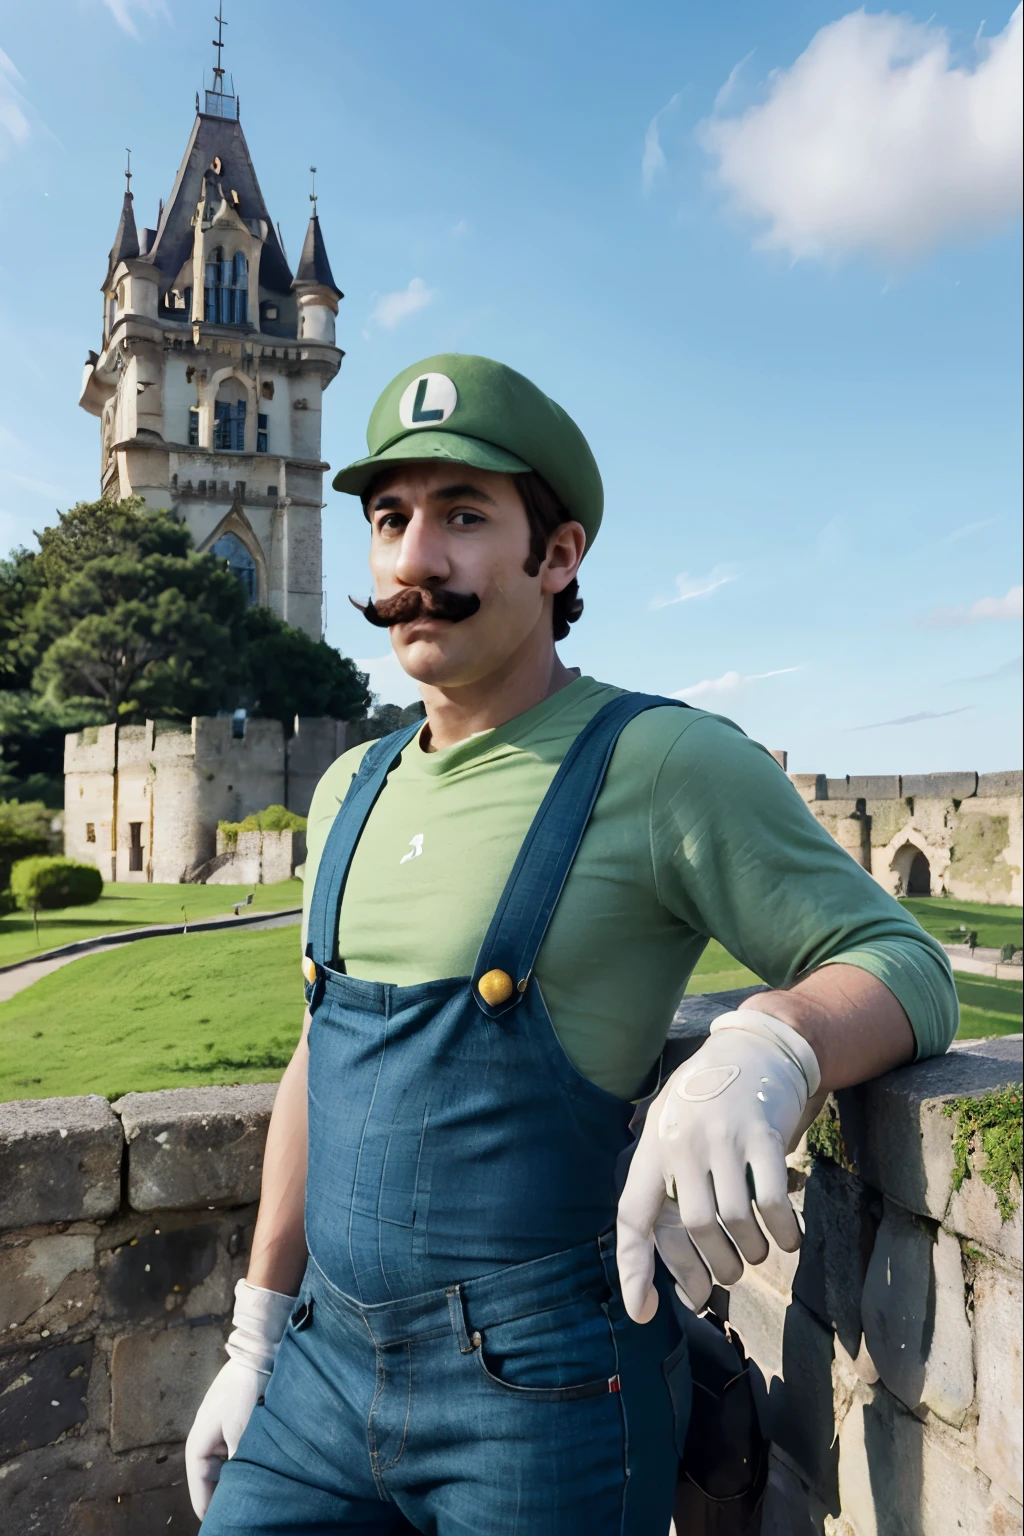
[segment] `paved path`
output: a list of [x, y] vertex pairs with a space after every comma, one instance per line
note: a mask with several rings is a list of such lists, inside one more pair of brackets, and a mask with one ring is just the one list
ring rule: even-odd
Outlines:
[[228, 915], [199, 920], [188, 924], [160, 925], [118, 932], [68, 945], [45, 953], [41, 957], [22, 960], [0, 968], [0, 1002], [7, 1001], [42, 977], [84, 956], [110, 951], [124, 944], [147, 938], [225, 929], [254, 928], [267, 929], [298, 924], [301, 919], [301, 907], [267, 914], [255, 914], [237, 917]]

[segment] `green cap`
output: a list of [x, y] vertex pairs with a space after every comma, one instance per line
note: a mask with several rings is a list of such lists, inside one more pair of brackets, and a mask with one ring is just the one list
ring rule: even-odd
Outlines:
[[504, 365], [477, 355], [443, 354], [423, 360], [404, 370], [388, 385], [373, 408], [367, 431], [369, 455], [340, 470], [332, 482], [336, 490], [361, 495], [376, 475], [389, 466], [411, 461], [440, 460], [508, 474], [536, 471], [548, 482], [570, 515], [584, 527], [589, 545], [597, 535], [603, 512], [603, 489], [598, 467], [586, 439], [567, 413], [524, 376]]

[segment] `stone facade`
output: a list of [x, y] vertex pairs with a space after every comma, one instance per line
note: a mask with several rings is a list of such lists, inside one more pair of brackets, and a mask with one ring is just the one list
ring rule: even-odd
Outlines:
[[[751, 1356], [761, 1415], [775, 1442], [761, 1536], [1014, 1536], [1021, 1531], [1021, 1214], [1004, 1224], [988, 1187], [975, 1177], [953, 1192], [952, 1123], [941, 1111], [951, 1096], [974, 1095], [1021, 1077], [1020, 1039], [975, 1044], [842, 1095], [837, 1161], [793, 1157], [791, 1180], [807, 1231], [800, 1255], [772, 1254], [728, 1294], [729, 1323]], [[0, 1105], [0, 1473], [9, 1527], [27, 1536], [149, 1536], [156, 1530], [196, 1532], [184, 1485], [183, 1443], [196, 1408], [221, 1363], [235, 1280], [245, 1272], [274, 1085], [130, 1094], [112, 1106], [95, 1097]], [[698, 1045], [712, 1016], [735, 998], [686, 999], [675, 1047], [683, 1056]]]
[[[1022, 879], [1022, 772], [1018, 770], [983, 774], [973, 772], [831, 778], [818, 774], [788, 775], [813, 814], [831, 834], [886, 889], [896, 895], [945, 895], [965, 901], [1018, 904], [1024, 901]], [[785, 766], [785, 753], [775, 753], [776, 758]]]
[[102, 342], [85, 364], [80, 404], [101, 422], [101, 488], [108, 498], [140, 495], [152, 510], [166, 508], [188, 526], [199, 551], [215, 549], [243, 579], [249, 598], [318, 639], [322, 632], [321, 511], [322, 507], [321, 396], [339, 370], [343, 354], [335, 344], [335, 318], [342, 293], [333, 280], [314, 203], [296, 275], [292, 275], [280, 236], [264, 201], [238, 117], [238, 99], [217, 89], [206, 92], [168, 201], [161, 204], [156, 228], [136, 228], [130, 180], [105, 279]]
[[[64, 843], [67, 856], [98, 866], [105, 880], [173, 882], [205, 878], [204, 867], [217, 856], [217, 821], [236, 821], [276, 803], [305, 816], [317, 781], [347, 746], [347, 723], [325, 718], [299, 719], [288, 741], [279, 721], [195, 716], [190, 726], [161, 722], [88, 728], [66, 737]], [[305, 845], [290, 838], [273, 846], [246, 847], [248, 858], [265, 880], [288, 877], [280, 873], [286, 860], [302, 863]]]

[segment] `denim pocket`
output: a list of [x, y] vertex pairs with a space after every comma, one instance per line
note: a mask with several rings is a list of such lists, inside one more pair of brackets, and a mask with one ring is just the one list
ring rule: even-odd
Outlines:
[[594, 1292], [557, 1307], [488, 1326], [480, 1336], [476, 1353], [480, 1367], [489, 1381], [506, 1392], [541, 1401], [569, 1401], [619, 1391], [617, 1348], [605, 1301]]

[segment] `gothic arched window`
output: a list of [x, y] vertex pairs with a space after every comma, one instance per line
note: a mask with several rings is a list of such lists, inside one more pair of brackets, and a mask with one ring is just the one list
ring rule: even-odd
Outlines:
[[255, 605], [258, 600], [258, 575], [255, 560], [243, 541], [234, 533], [229, 531], [223, 534], [214, 542], [209, 551], [216, 559], [225, 561], [230, 571], [241, 583], [249, 606]]
[[224, 324], [248, 324], [248, 264], [243, 252], [237, 252], [233, 259], [223, 259], [221, 249], [216, 247], [211, 253], [211, 258], [205, 267], [204, 312], [206, 320]]
[[223, 381], [218, 391], [214, 409], [213, 446], [214, 451], [226, 451], [243, 452], [245, 448], [246, 394], [244, 387], [234, 377]]

